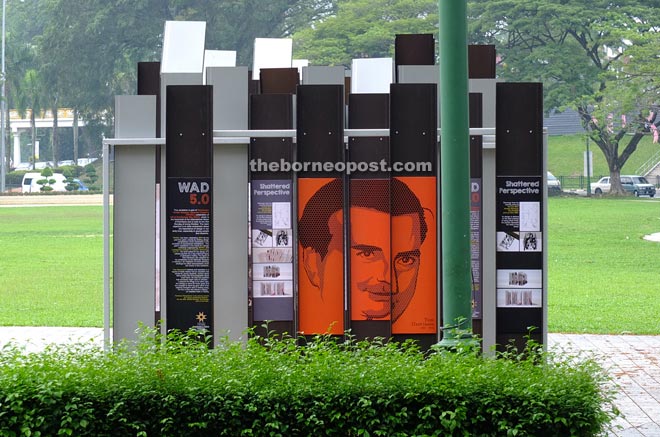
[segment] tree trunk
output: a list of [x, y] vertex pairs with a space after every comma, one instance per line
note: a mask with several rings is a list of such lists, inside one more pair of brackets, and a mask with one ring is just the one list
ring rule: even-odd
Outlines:
[[77, 167], [78, 163], [78, 149], [79, 145], [78, 124], [78, 113], [77, 109], [73, 109], [73, 155], [74, 163]]
[[58, 121], [58, 110], [57, 99], [55, 99], [53, 110], [53, 119], [52, 142], [52, 150], [54, 166], [56, 168], [60, 166], [58, 164], [59, 160], [59, 144]]
[[36, 168], [37, 153], [36, 136], [36, 118], [35, 109], [31, 109], [30, 122], [31, 129], [32, 149], [32, 169]]

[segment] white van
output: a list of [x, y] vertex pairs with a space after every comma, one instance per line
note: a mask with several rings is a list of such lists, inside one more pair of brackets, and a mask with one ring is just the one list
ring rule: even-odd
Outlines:
[[29, 172], [24, 175], [22, 182], [22, 193], [36, 193], [41, 192], [41, 186], [37, 182], [43, 179], [54, 179], [55, 183], [50, 185], [53, 189], [53, 191], [66, 191], [66, 179], [63, 174], [59, 173], [55, 173], [51, 176], [47, 177], [42, 176], [40, 172]]

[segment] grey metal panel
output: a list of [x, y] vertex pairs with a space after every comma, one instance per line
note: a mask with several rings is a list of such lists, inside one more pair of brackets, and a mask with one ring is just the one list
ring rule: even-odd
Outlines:
[[[135, 332], [139, 321], [150, 327], [154, 324], [155, 254], [155, 146], [135, 145], [115, 146], [113, 230], [113, 279], [114, 283], [113, 304], [113, 341], [136, 338]], [[116, 96], [115, 138], [153, 138], [155, 134], [156, 106], [156, 96]]]
[[497, 79], [469, 79], [469, 93], [482, 93], [483, 123], [483, 127], [495, 127], [495, 105], [496, 87]]
[[142, 96], [130, 95], [115, 96], [115, 138], [151, 138], [155, 137], [155, 122], [152, 122], [151, 118], [156, 116], [156, 96], [148, 95]]
[[213, 86], [213, 130], [240, 130], [248, 128], [248, 71], [247, 67], [211, 67], [207, 69], [207, 84]]
[[248, 297], [248, 272], [247, 268], [248, 252], [248, 147], [244, 144], [236, 145], [214, 145], [214, 199], [213, 203], [214, 231], [214, 315], [215, 323], [213, 335], [216, 340], [227, 335], [232, 340], [240, 339], [248, 325], [247, 301]]
[[437, 90], [438, 102], [437, 100], [438, 127], [441, 128], [441, 105], [440, 98], [439, 69], [439, 65], [400, 65], [398, 68], [398, 83], [433, 83], [438, 86]]
[[199, 73], [161, 73], [161, 131], [161, 136], [165, 137], [166, 127], [166, 96], [167, 86], [174, 85], [202, 85], [203, 79], [202, 71], [200, 69]]
[[207, 69], [211, 67], [236, 67], [236, 51], [218, 50], [205, 50], [204, 55], [203, 84], [209, 84], [207, 77]]
[[305, 85], [344, 85], [345, 81], [345, 68], [342, 66], [335, 66], [331, 67], [325, 66], [308, 66], [302, 68], [302, 83]]
[[414, 65], [398, 65], [399, 83], [439, 83], [439, 65], [422, 65], [418, 66]]

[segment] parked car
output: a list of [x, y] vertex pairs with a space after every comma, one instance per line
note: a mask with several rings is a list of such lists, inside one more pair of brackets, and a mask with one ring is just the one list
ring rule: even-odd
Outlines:
[[[623, 188], [628, 192], [637, 197], [644, 195], [651, 197], [654, 197], [656, 193], [656, 189], [654, 185], [650, 184], [643, 176], [635, 175], [621, 175], [620, 178]], [[610, 177], [602, 177], [599, 181], [591, 184], [591, 190], [594, 194], [599, 195], [609, 192], [611, 188]]]
[[54, 191], [66, 191], [65, 187], [66, 185], [66, 179], [61, 173], [55, 173], [52, 175], [47, 177], [43, 176], [38, 172], [28, 172], [23, 176], [22, 185], [22, 193], [34, 193], [41, 192], [42, 185], [38, 184], [38, 181], [46, 179], [56, 181], [53, 183], [47, 185]]
[[80, 179], [76, 178], [74, 178], [73, 181], [77, 183], [79, 187], [78, 186], [78, 191], [89, 191], [89, 189]]
[[548, 193], [549, 195], [558, 194], [562, 192], [561, 183], [559, 179], [555, 177], [552, 173], [548, 171], [547, 174], [547, 185]]

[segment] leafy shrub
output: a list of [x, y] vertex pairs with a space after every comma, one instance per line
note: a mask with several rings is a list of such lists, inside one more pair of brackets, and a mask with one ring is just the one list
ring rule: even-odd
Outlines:
[[67, 165], [65, 166], [61, 166], [59, 169], [61, 170], [65, 177], [71, 177], [78, 178], [83, 172], [83, 166]]
[[6, 175], [6, 184], [10, 186], [21, 186], [24, 175], [30, 170], [16, 170], [14, 171], [8, 172]]
[[173, 334], [164, 342], [151, 331], [137, 344], [123, 344], [108, 352], [83, 345], [68, 348], [52, 346], [41, 353], [26, 353], [15, 346], [5, 347], [0, 356], [0, 435], [73, 435], [298, 436], [321, 435], [351, 436], [466, 435], [595, 435], [613, 418], [609, 409], [611, 393], [603, 389], [604, 374], [593, 360], [565, 361], [533, 352], [524, 358], [517, 354], [497, 359], [484, 358], [470, 350], [457, 353], [438, 351], [425, 356], [411, 343], [403, 344], [346, 340], [319, 337], [301, 347], [291, 338], [251, 338], [245, 344], [223, 340], [211, 351], [193, 335]]

